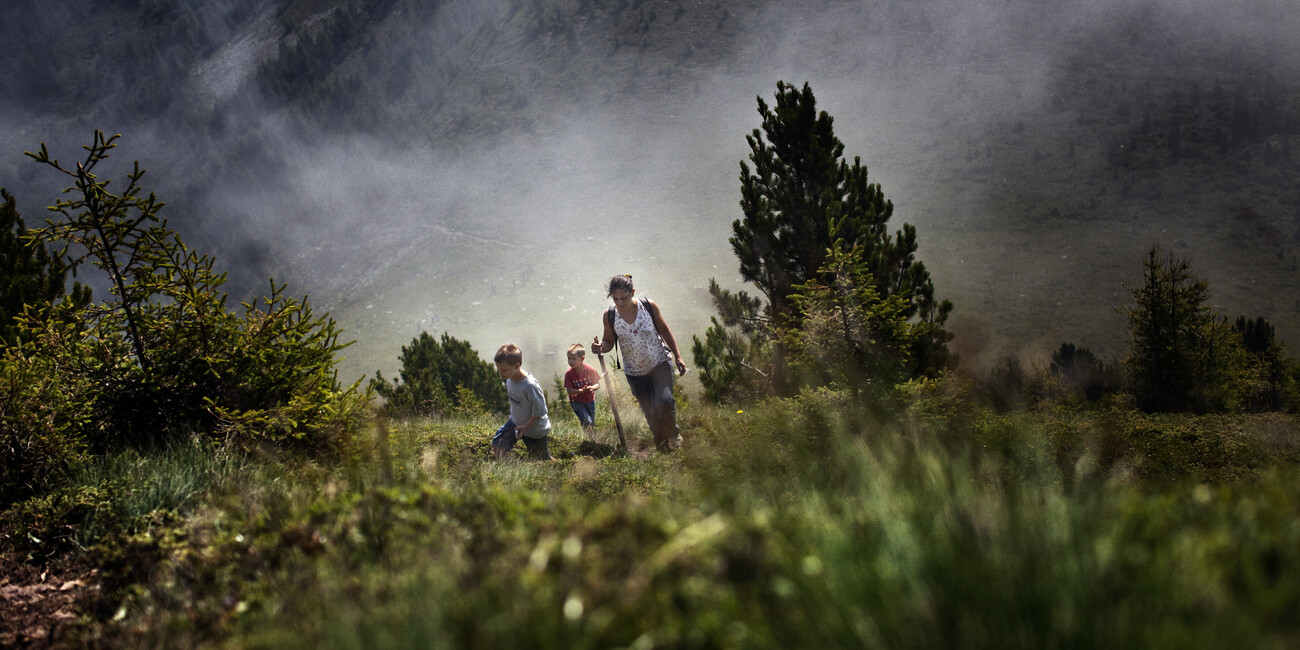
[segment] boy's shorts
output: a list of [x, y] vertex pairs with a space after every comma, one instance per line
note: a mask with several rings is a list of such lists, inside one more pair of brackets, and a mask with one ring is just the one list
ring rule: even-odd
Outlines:
[[[508, 420], [503, 426], [498, 429], [492, 439], [492, 446], [505, 450], [512, 450], [516, 442], [516, 436], [517, 428], [512, 421]], [[525, 443], [531, 458], [542, 460], [550, 460], [548, 437], [534, 438], [524, 436], [522, 439]]]

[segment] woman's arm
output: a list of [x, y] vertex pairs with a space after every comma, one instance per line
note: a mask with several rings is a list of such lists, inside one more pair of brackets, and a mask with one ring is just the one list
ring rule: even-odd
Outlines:
[[601, 319], [603, 324], [603, 340], [595, 338], [593, 340], [592, 349], [600, 355], [609, 351], [613, 348], [613, 343], [617, 336], [614, 331], [612, 324], [607, 316], [608, 310], [602, 313]]
[[662, 316], [661, 312], [656, 303], [651, 300], [645, 301], [650, 309], [653, 322], [660, 336], [667, 345], [674, 358], [679, 375], [684, 375], [686, 372], [686, 366], [678, 350], [676, 341], [670, 329]]

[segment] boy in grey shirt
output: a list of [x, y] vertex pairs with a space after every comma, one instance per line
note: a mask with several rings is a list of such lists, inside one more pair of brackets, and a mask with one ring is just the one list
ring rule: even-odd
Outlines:
[[516, 441], [522, 438], [528, 450], [530, 457], [539, 460], [551, 460], [548, 447], [548, 436], [551, 428], [544, 394], [541, 385], [533, 376], [522, 369], [522, 353], [516, 344], [509, 343], [499, 348], [494, 358], [499, 374], [505, 381], [510, 404], [510, 419], [498, 429], [491, 442], [497, 459], [505, 459], [514, 446]]

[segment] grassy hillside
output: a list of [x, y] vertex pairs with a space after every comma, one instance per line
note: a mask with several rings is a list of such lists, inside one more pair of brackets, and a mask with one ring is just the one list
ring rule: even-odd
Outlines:
[[1153, 243], [1190, 257], [1208, 278], [1225, 315], [1268, 316], [1284, 339], [1295, 339], [1300, 196], [1294, 183], [1300, 89], [1292, 13], [1283, 1], [1210, 9], [1209, 3], [1001, 3], [720, 0], [280, 1], [225, 0], [199, 4], [155, 0], [145, 3], [65, 3], [54, 11], [34, 11], [30, 2], [6, 3], [5, 23], [19, 25], [14, 56], [4, 60], [0, 179], [36, 215], [52, 188], [20, 158], [42, 140], [74, 148], [93, 127], [125, 132], [123, 159], [138, 158], [150, 169], [177, 229], [227, 263], [239, 288], [255, 292], [273, 274], [332, 309], [357, 342], [347, 363], [350, 375], [392, 368], [399, 346], [424, 329], [449, 331], [483, 349], [516, 339], [543, 355], [587, 330], [601, 306], [600, 277], [634, 272], [688, 334], [704, 329], [710, 309], [702, 289], [710, 277], [736, 284], [726, 237], [737, 212], [737, 162], [746, 155], [744, 136], [755, 127], [754, 96], [771, 96], [776, 80], [810, 81], [853, 156], [861, 156], [897, 207], [896, 219], [918, 224], [922, 254], [942, 295], [955, 301], [956, 346], [976, 368], [1011, 352], [1039, 359], [1067, 339], [1109, 356], [1122, 352], [1124, 326], [1113, 310], [1128, 300], [1121, 283], [1138, 281], [1141, 253]]
[[[48, 141], [52, 155], [69, 161], [92, 128], [125, 133], [113, 163], [140, 159], [176, 230], [234, 272], [235, 295], [263, 290], [270, 274], [334, 313], [351, 338], [345, 375], [392, 368], [400, 347], [421, 331], [447, 332], [485, 352], [510, 339], [525, 347], [525, 367], [544, 379], [560, 367], [560, 349], [594, 334], [607, 276], [628, 271], [661, 304], [681, 342], [708, 323], [707, 279], [738, 285], [727, 239], [757, 96], [769, 97], [778, 79], [810, 82], [852, 156], [861, 156], [903, 220], [914, 224], [940, 296], [956, 302], [954, 348], [974, 367], [1012, 352], [1038, 358], [1067, 339], [1109, 357], [1123, 349], [1124, 282], [1140, 282], [1141, 253], [1153, 242], [1192, 259], [1225, 316], [1263, 314], [1294, 342], [1300, 202], [1292, 152], [1300, 142], [1300, 53], [1289, 3], [1130, 3], [778, 0], [249, 0], [38, 3], [14, 0], [0, 7], [13, 55], [0, 59], [0, 183], [15, 193], [30, 224], [63, 180], [40, 176], [20, 152]], [[443, 419], [377, 423], [338, 459], [183, 439], [152, 449], [108, 449], [53, 487], [0, 513], [0, 645], [49, 644], [58, 647], [1045, 647], [1290, 647], [1299, 645], [1300, 423], [1291, 415], [1142, 415], [1116, 403], [1080, 411], [1045, 398], [1033, 410], [1001, 415], [979, 406], [959, 378], [910, 383], [871, 413], [831, 391], [725, 409], [684, 399], [679, 411], [688, 446], [673, 455], [645, 454], [648, 435], [630, 415], [631, 457], [617, 455], [607, 413], [589, 439], [557, 408], [551, 463], [491, 460], [487, 440], [501, 416], [464, 411]]]
[[[613, 430], [604, 410], [596, 438], [587, 440], [568, 419], [558, 419], [551, 443], [555, 462], [492, 461], [486, 444], [497, 419], [485, 416], [399, 423], [378, 430], [369, 457], [338, 465], [212, 452], [195, 443], [109, 457], [51, 497], [12, 510], [4, 515], [5, 548], [23, 550], [31, 562], [86, 546], [94, 572], [63, 560], [45, 565], [63, 592], [78, 595], [52, 632], [55, 646], [367, 647], [872, 647], [1287, 647], [1300, 640], [1293, 614], [1300, 598], [1293, 576], [1298, 568], [1297, 421], [1281, 417], [1150, 417], [1119, 412], [995, 415], [970, 409], [940, 385], [915, 391], [907, 411], [886, 423], [850, 419], [841, 397], [822, 392], [735, 413], [687, 403], [681, 413], [688, 444], [682, 452], [643, 458], [612, 455]], [[13, 618], [0, 641], [31, 632]], [[649, 437], [633, 425], [634, 448]]]

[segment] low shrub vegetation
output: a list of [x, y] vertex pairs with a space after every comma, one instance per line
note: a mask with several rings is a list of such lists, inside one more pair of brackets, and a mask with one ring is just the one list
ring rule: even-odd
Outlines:
[[234, 311], [226, 307], [225, 275], [215, 270], [215, 259], [189, 249], [158, 215], [164, 204], [141, 187], [145, 171], [136, 164], [120, 194], [109, 191], [111, 180], [97, 176], [118, 139], [96, 132], [83, 160], [74, 165], [59, 163], [43, 146], [30, 157], [72, 180], [45, 227], [27, 230], [18, 222], [25, 246], [40, 250], [53, 278], [88, 265], [98, 270], [110, 289], [97, 303], [79, 285], [62, 300], [29, 304], [11, 321], [6, 313], [0, 357], [0, 505], [43, 494], [67, 480], [91, 456], [159, 445], [197, 435], [250, 450], [340, 458], [361, 453], [355, 439], [371, 413], [371, 395], [359, 385], [341, 386], [335, 372], [338, 352], [347, 347], [334, 320], [314, 313], [308, 301], [287, 296], [285, 285], [271, 281], [269, 294]]
[[[902, 415], [872, 421], [848, 415], [847, 394], [824, 389], [735, 409], [693, 403], [680, 413], [688, 445], [680, 452], [639, 457], [617, 454], [608, 420], [590, 438], [575, 423], [557, 422], [551, 444], [556, 461], [492, 460], [487, 442], [498, 421], [491, 415], [404, 420], [375, 428], [369, 454], [323, 463], [213, 449], [201, 440], [93, 460], [65, 490], [19, 503], [4, 515], [5, 546], [31, 554], [84, 553], [100, 568], [103, 588], [82, 619], [59, 637], [70, 644], [265, 647], [790, 647], [1283, 647], [1300, 641], [1300, 628], [1290, 615], [1300, 603], [1300, 588], [1287, 578], [1300, 568], [1299, 420], [1287, 415], [1183, 416], [1067, 409], [1003, 414], [966, 404], [967, 417], [950, 418], [954, 390], [944, 379], [925, 382], [901, 397]], [[637, 426], [631, 444], [649, 435]]]

